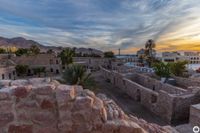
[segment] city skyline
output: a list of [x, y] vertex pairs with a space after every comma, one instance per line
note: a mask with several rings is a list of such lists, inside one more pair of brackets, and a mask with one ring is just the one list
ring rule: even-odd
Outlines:
[[0, 0], [0, 36], [9, 37], [17, 37], [19, 36], [34, 40], [45, 45], [56, 46], [87, 47], [96, 48], [102, 50], [112, 50], [117, 52], [119, 47], [123, 53], [132, 53], [141, 48], [144, 47], [145, 42], [149, 39], [155, 39], [158, 52], [167, 51], [200, 50], [200, 24], [200, 3], [195, 0], [184, 0], [180, 1], [176, 0], [127, 0], [120, 1], [114, 0], [65, 0], [61, 1], [53, 0], [36, 1], [30, 0], [17, 0], [13, 1], [5, 0]]

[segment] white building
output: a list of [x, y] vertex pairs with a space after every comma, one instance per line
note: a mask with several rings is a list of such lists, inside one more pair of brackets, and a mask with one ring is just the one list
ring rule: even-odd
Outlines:
[[163, 51], [161, 60], [164, 62], [173, 62], [180, 61], [184, 61], [184, 60], [188, 62], [188, 68], [191, 69], [195, 70], [199, 68], [200, 68], [200, 53], [198, 52], [185, 52], [182, 54], [181, 54], [177, 52], [164, 52]]
[[175, 62], [179, 60], [180, 60], [181, 54], [177, 52], [163, 52], [162, 55], [162, 62]]
[[190, 64], [200, 64], [200, 56], [199, 52], [184, 52], [183, 60], [187, 60], [189, 63]]

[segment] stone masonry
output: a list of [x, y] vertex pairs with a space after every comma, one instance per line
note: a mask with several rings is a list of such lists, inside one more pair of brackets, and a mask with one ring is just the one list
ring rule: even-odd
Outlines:
[[190, 108], [191, 105], [200, 103], [200, 91], [198, 87], [193, 87], [190, 89], [185, 89], [175, 86], [173, 86], [169, 84], [163, 83], [158, 80], [145, 75], [133, 71], [125, 73], [120, 73], [116, 71], [108, 70], [104, 68], [101, 68], [102, 74], [104, 78], [112, 83], [112, 84], [121, 89], [130, 96], [134, 100], [140, 102], [141, 104], [152, 112], [159, 116], [164, 120], [170, 124], [172, 124], [176, 125], [189, 122]]
[[56, 81], [52, 81], [49, 79], [44, 79], [40, 79], [18, 80], [13, 81], [9, 80], [4, 81], [0, 81], [1, 88], [0, 91], [0, 133], [170, 133], [177, 132], [168, 126], [164, 127], [159, 126], [155, 124], [147, 123], [146, 121], [137, 118], [133, 116], [127, 116], [113, 101], [102, 94], [98, 94], [97, 96], [92, 92], [88, 90], [83, 90], [81, 86], [69, 86], [60, 84]]

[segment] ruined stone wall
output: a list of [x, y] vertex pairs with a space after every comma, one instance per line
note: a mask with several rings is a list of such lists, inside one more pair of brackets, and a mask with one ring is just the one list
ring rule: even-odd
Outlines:
[[166, 92], [162, 90], [160, 90], [158, 95], [158, 99], [155, 107], [152, 111], [153, 112], [162, 118], [167, 122], [171, 124], [172, 122], [174, 111], [174, 97], [173, 95]]
[[139, 102], [148, 109], [161, 117], [169, 123], [171, 123], [173, 111], [174, 96], [169, 94], [170, 93], [161, 90], [157, 92], [150, 89], [126, 78], [125, 77], [124, 75], [116, 72], [112, 72], [102, 68], [102, 72], [103, 76], [106, 80], [108, 78], [110, 79], [112, 84], [118, 87], [126, 92], [130, 97]]
[[113, 59], [111, 58], [106, 58], [92, 57], [73, 57], [74, 62], [77, 63], [79, 62], [83, 64], [87, 67], [91, 69], [98, 70], [99, 70], [99, 67], [102, 66], [106, 66], [110, 65]]
[[141, 84], [141, 85], [156, 91], [163, 90], [171, 94], [181, 94], [187, 91], [188, 90], [185, 90], [181, 88], [174, 86], [173, 86], [169, 84], [162, 83], [156, 79], [148, 77], [148, 76], [143, 75], [136, 73], [135, 74], [135, 75], [133, 79], [132, 80], [140, 84]]
[[[187, 91], [167, 84], [163, 84], [160, 82], [154, 79], [150, 79], [149, 77], [143, 76], [139, 74], [133, 74], [132, 78], [134, 77], [138, 82], [142, 82], [142, 85], [138, 83], [126, 78], [127, 76], [124, 75], [116, 72], [109, 71], [105, 69], [102, 69], [104, 76], [105, 79], [108, 78], [110, 79], [112, 84], [118, 87], [126, 92], [130, 97], [139, 102], [148, 109], [162, 118], [167, 122], [170, 123], [178, 123], [179, 121], [186, 122], [188, 121], [189, 115], [189, 109], [190, 105], [195, 104], [200, 102], [200, 97], [198, 91], [194, 92], [187, 92]], [[148, 87], [153, 87], [153, 85], [155, 90], [154, 90]]]
[[50, 79], [31, 79], [27, 80], [17, 80], [13, 81], [9, 80], [5, 81], [0, 81], [1, 86], [4, 86], [0, 90], [0, 132], [3, 133], [156, 133], [172, 133], [173, 129], [170, 127], [161, 127], [155, 124], [151, 124], [141, 119], [137, 119], [136, 117], [128, 117], [112, 100], [107, 98], [105, 95], [101, 94], [97, 96], [92, 92], [88, 90], [83, 90], [81, 86], [72, 86], [62, 85], [55, 81], [50, 81]]
[[187, 88], [193, 86], [200, 86], [200, 81], [198, 79], [192, 78], [188, 78], [178, 77], [174, 76], [173, 78], [175, 79], [177, 84], [184, 87], [185, 88]]
[[174, 110], [173, 119], [172, 121], [175, 123], [179, 121], [186, 122], [188, 122], [190, 113], [190, 107], [191, 105], [200, 103], [200, 94], [198, 89], [196, 92], [192, 92], [189, 94], [187, 94], [176, 97], [175, 98]]
[[190, 124], [193, 126], [199, 126], [200, 128], [200, 104], [195, 104], [197, 105], [192, 105], [190, 108]]

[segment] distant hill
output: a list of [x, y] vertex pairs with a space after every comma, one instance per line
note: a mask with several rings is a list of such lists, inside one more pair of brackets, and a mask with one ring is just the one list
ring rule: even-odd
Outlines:
[[46, 47], [42, 45], [35, 41], [31, 40], [26, 40], [25, 38], [19, 37], [9, 39], [9, 38], [0, 37], [0, 46], [6, 46], [4, 47], [14, 46], [18, 48], [28, 48], [32, 45], [36, 45], [41, 48], [42, 48]]
[[[0, 38], [0, 47], [10, 47], [14, 46], [12, 47], [23, 48], [30, 48], [32, 44], [33, 45], [37, 45], [41, 50], [42, 51], [44, 52], [48, 50], [49, 49], [51, 49], [58, 52], [62, 50], [64, 47], [49, 46], [45, 46], [33, 40], [28, 40], [22, 37], [9, 38], [1, 37]], [[88, 53], [88, 54], [92, 53], [100, 55], [104, 54], [103, 53], [103, 52], [99, 50], [90, 48], [76, 48], [76, 52], [79, 53], [84, 53], [82, 54]]]

